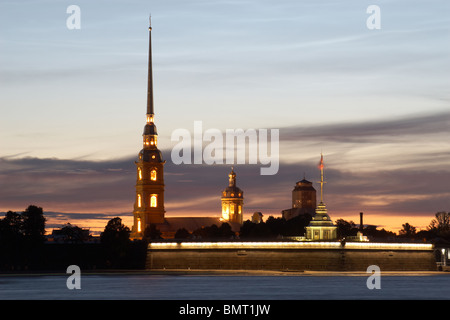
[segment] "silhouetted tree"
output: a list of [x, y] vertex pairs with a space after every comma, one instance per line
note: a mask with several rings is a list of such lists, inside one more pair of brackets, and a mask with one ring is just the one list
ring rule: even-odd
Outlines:
[[270, 230], [272, 235], [276, 237], [276, 236], [283, 235], [286, 222], [287, 221], [283, 218], [274, 218], [273, 216], [269, 216], [265, 223]]
[[159, 230], [155, 224], [150, 224], [144, 231], [144, 238], [146, 238], [149, 242], [149, 240], [162, 239], [161, 235], [162, 235], [161, 231]]
[[191, 235], [188, 230], [184, 228], [181, 228], [177, 230], [174, 237], [177, 239], [186, 239], [190, 237]]
[[230, 225], [227, 223], [222, 223], [218, 230], [218, 236], [221, 238], [229, 238], [234, 236], [235, 234], [232, 229]]
[[199, 228], [199, 229], [194, 230], [192, 234], [197, 237], [204, 239], [206, 239], [217, 238], [219, 235], [219, 228], [216, 226], [218, 225], [212, 224], [214, 225]]
[[307, 214], [302, 214], [304, 215], [299, 215], [290, 219], [286, 221], [284, 225], [284, 229], [282, 233], [283, 236], [300, 236], [304, 235], [306, 231], [305, 227], [308, 226], [311, 220], [311, 215]]
[[35, 244], [43, 243], [45, 240], [45, 223], [46, 219], [44, 216], [42, 207], [33, 206], [35, 205], [30, 205], [22, 214], [22, 220], [23, 218], [22, 227], [23, 233], [26, 239], [32, 243]]
[[58, 233], [60, 235], [62, 235], [66, 237], [66, 241], [68, 242], [75, 243], [81, 243], [85, 240], [87, 240], [85, 234], [85, 232], [80, 227], [66, 223], [68, 224], [64, 225]]
[[437, 212], [435, 215], [435, 219], [433, 219], [427, 229], [428, 230], [434, 233], [439, 237], [446, 238], [450, 238], [450, 212], [445, 212], [441, 211], [443, 212]]
[[3, 219], [0, 220], [0, 243], [7, 243], [16, 242], [22, 240], [23, 236], [23, 216], [15, 212], [8, 211]]
[[120, 267], [121, 263], [121, 259], [125, 258], [130, 240], [130, 229], [124, 225], [119, 217], [115, 217], [108, 222], [104, 230], [101, 234], [100, 239], [105, 251], [105, 257], [107, 261], [107, 265], [115, 267]]
[[104, 230], [101, 234], [100, 238], [102, 243], [109, 244], [116, 244], [118, 245], [129, 242], [130, 233], [130, 229], [123, 224], [121, 218], [115, 217], [108, 222]]
[[243, 224], [240, 229], [240, 230], [239, 234], [240, 238], [254, 238], [256, 239], [269, 238], [273, 236], [270, 229], [269, 228], [264, 222], [256, 223], [251, 222], [253, 221], [248, 220], [243, 223]]
[[192, 234], [193, 236], [198, 237], [204, 239], [220, 239], [233, 237], [235, 234], [232, 230], [231, 226], [227, 223], [222, 223], [220, 227], [219, 227], [215, 224], [210, 225], [212, 226], [202, 227], [193, 231]]
[[408, 223], [404, 223], [406, 224], [402, 224], [402, 228], [404, 228], [399, 231], [399, 237], [408, 238], [414, 238], [416, 235], [416, 228]]
[[352, 221], [349, 222], [343, 219], [337, 219], [335, 223], [337, 227], [337, 237], [340, 239], [351, 236], [356, 236], [358, 229], [356, 226], [356, 224]]
[[384, 241], [392, 241], [396, 239], [396, 235], [394, 232], [388, 231], [383, 228], [381, 230], [377, 230], [377, 226], [371, 225], [367, 225], [363, 230], [363, 234], [369, 237], [369, 239], [373, 240]]

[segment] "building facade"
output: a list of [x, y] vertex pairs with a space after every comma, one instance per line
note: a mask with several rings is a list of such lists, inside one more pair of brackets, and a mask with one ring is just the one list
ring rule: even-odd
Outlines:
[[159, 224], [164, 223], [164, 216], [165, 212], [164, 205], [164, 166], [165, 162], [160, 151], [157, 146], [158, 140], [157, 129], [154, 120], [153, 91], [152, 61], [151, 33], [152, 29], [150, 25], [149, 30], [149, 50], [148, 73], [147, 107], [146, 120], [143, 133], [143, 149], [139, 152], [138, 159], [135, 163], [137, 168], [136, 183], [136, 195], [133, 213], [134, 219], [131, 236], [132, 239], [141, 239], [146, 228], [151, 224]]

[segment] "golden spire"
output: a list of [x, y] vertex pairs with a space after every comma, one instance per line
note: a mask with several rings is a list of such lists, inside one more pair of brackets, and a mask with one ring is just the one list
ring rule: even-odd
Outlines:
[[147, 101], [147, 123], [153, 122], [153, 117], [154, 113], [153, 106], [153, 82], [152, 61], [152, 54], [151, 37], [151, 33], [152, 29], [151, 24], [151, 15], [149, 18], [149, 51], [148, 72], [148, 80]]
[[320, 184], [321, 188], [320, 195], [320, 203], [323, 203], [323, 187], [326, 182], [324, 180], [324, 168], [323, 155], [321, 152], [321, 157], [319, 165], [319, 167], [321, 174], [321, 179]]
[[229, 185], [230, 187], [234, 187], [236, 184], [236, 175], [234, 171], [234, 167], [231, 167], [231, 171], [229, 175]]

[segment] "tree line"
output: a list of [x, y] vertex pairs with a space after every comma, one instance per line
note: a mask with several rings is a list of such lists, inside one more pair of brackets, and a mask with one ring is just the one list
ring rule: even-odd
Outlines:
[[129, 240], [130, 232], [129, 228], [124, 225], [119, 217], [114, 218], [109, 221], [101, 234], [99, 243], [86, 243], [87, 239], [82, 229], [69, 223], [60, 229], [60, 234], [65, 235], [67, 240], [63, 243], [50, 244], [46, 242], [45, 231], [45, 219], [43, 209], [32, 204], [21, 213], [8, 211], [3, 219], [0, 219], [0, 270], [7, 271], [48, 270], [63, 270], [73, 263], [83, 269], [132, 268], [142, 268], [145, 264], [147, 243], [141, 241], [133, 242]]
[[[45, 228], [46, 219], [42, 208], [30, 204], [22, 213], [8, 211], [0, 222], [0, 270], [11, 270], [48, 268], [52, 266], [56, 268], [73, 264], [79, 264], [87, 263], [86, 268], [140, 268], [145, 264], [145, 255], [148, 242], [163, 238], [156, 225], [150, 225], [144, 232], [144, 240], [136, 241], [130, 241], [130, 229], [124, 225], [119, 217], [109, 220], [100, 236], [100, 243], [86, 245], [86, 235], [81, 228], [68, 223], [58, 231], [65, 236], [66, 242], [62, 245], [46, 245]], [[228, 223], [223, 223], [219, 226], [213, 225], [200, 228], [191, 232], [183, 228], [176, 231], [175, 239], [184, 240], [228, 240], [232, 239], [253, 240], [275, 239], [281, 237], [300, 236], [305, 234], [305, 227], [310, 223], [311, 215], [303, 215], [288, 220], [271, 216], [264, 222], [254, 223], [249, 220], [245, 221], [238, 232], [234, 232]], [[450, 244], [450, 212], [438, 212], [425, 230], [419, 230], [408, 223], [404, 223], [398, 234], [369, 225], [363, 228], [363, 234], [373, 241], [432, 241], [436, 243]], [[360, 228], [352, 221], [336, 220], [338, 239], [344, 239], [350, 236], [355, 236]]]

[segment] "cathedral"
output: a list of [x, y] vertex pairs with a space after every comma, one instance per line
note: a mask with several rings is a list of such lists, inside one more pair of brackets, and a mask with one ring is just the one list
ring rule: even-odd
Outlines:
[[158, 135], [154, 119], [153, 85], [152, 66], [151, 26], [149, 26], [149, 50], [148, 73], [147, 105], [146, 122], [143, 132], [143, 149], [139, 152], [138, 159], [135, 163], [137, 167], [136, 195], [133, 213], [134, 219], [134, 223], [132, 228], [131, 239], [137, 239], [142, 238], [143, 233], [150, 224], [159, 224], [164, 223], [164, 216], [165, 212], [164, 205], [164, 166], [165, 162], [160, 151], [157, 146], [157, 139]]
[[215, 224], [219, 226], [224, 222], [229, 223], [234, 231], [238, 231], [243, 221], [243, 191], [236, 186], [236, 175], [233, 170], [229, 175], [229, 186], [223, 191], [222, 200], [222, 217], [217, 216], [213, 217], [165, 217], [164, 198], [164, 166], [165, 162], [161, 152], [158, 148], [158, 136], [155, 121], [153, 90], [152, 49], [151, 33], [152, 29], [150, 24], [149, 29], [148, 87], [147, 88], [147, 104], [146, 121], [143, 132], [143, 147], [138, 155], [138, 159], [135, 163], [137, 168], [136, 173], [135, 198], [133, 213], [133, 224], [130, 237], [132, 239], [142, 239], [147, 228], [151, 225], [155, 225], [157, 229], [161, 232], [163, 238], [173, 238], [177, 230], [183, 228], [191, 232], [197, 229]]
[[[143, 132], [143, 147], [138, 155], [138, 159], [135, 163], [136, 169], [135, 201], [133, 211], [133, 223], [130, 239], [142, 239], [147, 228], [153, 225], [160, 230], [163, 238], [173, 238], [177, 230], [183, 228], [190, 232], [200, 228], [215, 225], [219, 226], [224, 222], [229, 223], [233, 231], [238, 232], [243, 222], [243, 210], [244, 200], [243, 191], [236, 185], [236, 174], [233, 167], [228, 175], [228, 186], [221, 193], [221, 216], [207, 217], [165, 217], [164, 198], [164, 167], [165, 163], [161, 152], [158, 148], [158, 136], [155, 121], [153, 91], [152, 50], [151, 33], [152, 29], [150, 24], [149, 31], [148, 85], [147, 90], [147, 104], [146, 121]], [[321, 175], [320, 204], [316, 204], [316, 192], [311, 182], [305, 179], [297, 182], [292, 193], [292, 208], [281, 211], [283, 216], [287, 221], [299, 215], [309, 214], [313, 217], [306, 229], [306, 235], [305, 240], [336, 240], [336, 229], [327, 213], [327, 209], [323, 201], [323, 155], [319, 164]], [[257, 223], [262, 221], [262, 214], [257, 211], [251, 219]]]

